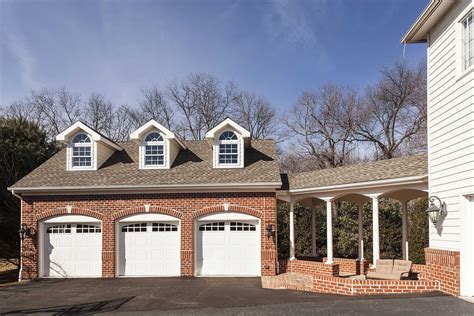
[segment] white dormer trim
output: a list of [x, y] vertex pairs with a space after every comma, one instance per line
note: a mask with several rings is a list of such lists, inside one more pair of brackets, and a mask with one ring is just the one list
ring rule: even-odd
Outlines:
[[63, 143], [68, 143], [70, 138], [74, 136], [81, 131], [82, 131], [89, 135], [93, 141], [100, 141], [113, 148], [120, 151], [124, 149], [107, 138], [94, 130], [82, 122], [78, 121], [65, 130], [61, 133], [56, 136], [56, 141]]
[[250, 139], [251, 135], [250, 132], [229, 118], [227, 118], [210, 130], [205, 134], [206, 139], [212, 144], [214, 142], [214, 138], [218, 137], [226, 128], [230, 130], [234, 130], [238, 134], [245, 140]]
[[[213, 149], [213, 168], [243, 168], [245, 160], [245, 148], [250, 146], [250, 140], [251, 136], [250, 132], [229, 118], [227, 118], [205, 134], [207, 140]], [[227, 163], [223, 164], [219, 163], [219, 149], [220, 145], [226, 143], [237, 143], [238, 147], [237, 153], [238, 157], [237, 158], [238, 162], [235, 164], [231, 164]], [[230, 131], [234, 133], [237, 137], [237, 141], [220, 141], [219, 136], [226, 131]]]
[[182, 141], [178, 138], [175, 135], [175, 134], [165, 127], [153, 119], [148, 122], [142, 126], [140, 127], [130, 135], [130, 139], [135, 140], [141, 140], [144, 135], [144, 134], [148, 134], [152, 130], [154, 129], [159, 131], [166, 139], [176, 141], [176, 142], [182, 149], [186, 149], [186, 147]]
[[[57, 141], [66, 145], [66, 170], [71, 171], [97, 170], [116, 150], [120, 151], [124, 149], [82, 122], [78, 121], [56, 136]], [[90, 145], [91, 149], [91, 166], [74, 166], [73, 168], [72, 160], [74, 144], [72, 142], [75, 136], [81, 133], [87, 135], [91, 141]], [[77, 147], [83, 147], [88, 145], [86, 145]]]
[[[170, 169], [171, 166], [178, 153], [182, 149], [187, 149], [183, 142], [176, 137], [175, 134], [154, 120], [151, 120], [139, 128], [130, 135], [130, 139], [134, 140], [139, 142], [139, 169]], [[163, 138], [163, 143], [162, 141], [164, 156], [164, 164], [160, 165], [145, 165], [145, 155], [146, 145], [144, 141], [147, 135], [153, 132], [158, 132]]]

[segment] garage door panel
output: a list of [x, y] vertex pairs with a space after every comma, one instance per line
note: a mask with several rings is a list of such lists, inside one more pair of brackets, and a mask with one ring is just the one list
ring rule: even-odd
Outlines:
[[119, 245], [119, 257], [120, 275], [131, 276], [180, 276], [180, 242], [179, 223], [146, 222], [145, 223], [121, 224]]
[[58, 225], [50, 224], [45, 224], [45, 230], [43, 252], [43, 270], [44, 276], [59, 277], [97, 277], [101, 276], [101, 262], [102, 237], [100, 224], [91, 225], [91, 232], [84, 233], [82, 229], [84, 225], [73, 223], [69, 224], [62, 224]]
[[260, 245], [259, 238], [259, 234], [257, 230], [257, 221], [248, 221], [244, 222], [232, 221], [217, 222], [199, 223], [197, 234], [197, 274], [202, 275], [224, 275], [247, 276], [260, 274], [259, 257]]

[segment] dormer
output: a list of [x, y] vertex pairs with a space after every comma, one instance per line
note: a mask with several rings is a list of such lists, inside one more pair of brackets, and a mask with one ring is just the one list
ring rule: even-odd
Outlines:
[[61, 133], [56, 136], [56, 140], [66, 145], [67, 155], [66, 169], [71, 171], [90, 170], [96, 170], [116, 151], [122, 151], [121, 147], [103, 135], [83, 123], [78, 121]]
[[226, 118], [225, 120], [206, 133], [206, 138], [213, 149], [213, 168], [243, 168], [245, 159], [244, 155], [245, 153], [245, 148], [250, 147], [250, 132], [229, 118]]
[[139, 144], [139, 169], [169, 169], [173, 163], [176, 157], [181, 149], [186, 149], [185, 145], [169, 130], [154, 120], [151, 120], [131, 134], [130, 138], [138, 142]]

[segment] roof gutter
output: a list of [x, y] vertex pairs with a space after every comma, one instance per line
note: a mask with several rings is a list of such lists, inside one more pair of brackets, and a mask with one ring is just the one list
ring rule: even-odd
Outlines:
[[271, 190], [275, 190], [281, 188], [282, 184], [281, 182], [263, 182], [259, 183], [237, 183], [209, 184], [179, 185], [175, 184], [167, 185], [128, 185], [116, 186], [112, 185], [96, 186], [74, 186], [28, 187], [9, 187], [8, 190], [14, 192], [34, 194], [51, 193], [63, 193], [67, 194], [76, 193], [121, 193], [125, 192], [142, 193], [171, 192], [204, 192], [211, 191], [215, 192], [226, 191], [238, 191]]
[[[425, 43], [427, 35], [433, 24], [434, 24], [455, 4], [457, 0], [431, 0], [430, 2], [422, 12], [410, 28], [406, 33], [401, 40], [401, 44], [414, 43]], [[430, 27], [427, 22], [432, 19]]]
[[391, 179], [384, 180], [353, 183], [337, 185], [329, 186], [317, 187], [313, 187], [282, 191], [278, 192], [284, 192], [288, 194], [309, 193], [318, 192], [337, 191], [349, 189], [360, 188], [369, 188], [385, 186], [401, 184], [412, 184], [423, 183], [427, 181], [429, 175], [424, 175], [418, 176]]

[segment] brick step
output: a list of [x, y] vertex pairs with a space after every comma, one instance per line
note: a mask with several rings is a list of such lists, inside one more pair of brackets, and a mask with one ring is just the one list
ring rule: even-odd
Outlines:
[[262, 287], [272, 289], [289, 289], [307, 291], [311, 291], [313, 287], [313, 276], [304, 274], [296, 273], [284, 273], [279, 275], [273, 276], [266, 276], [262, 277]]

